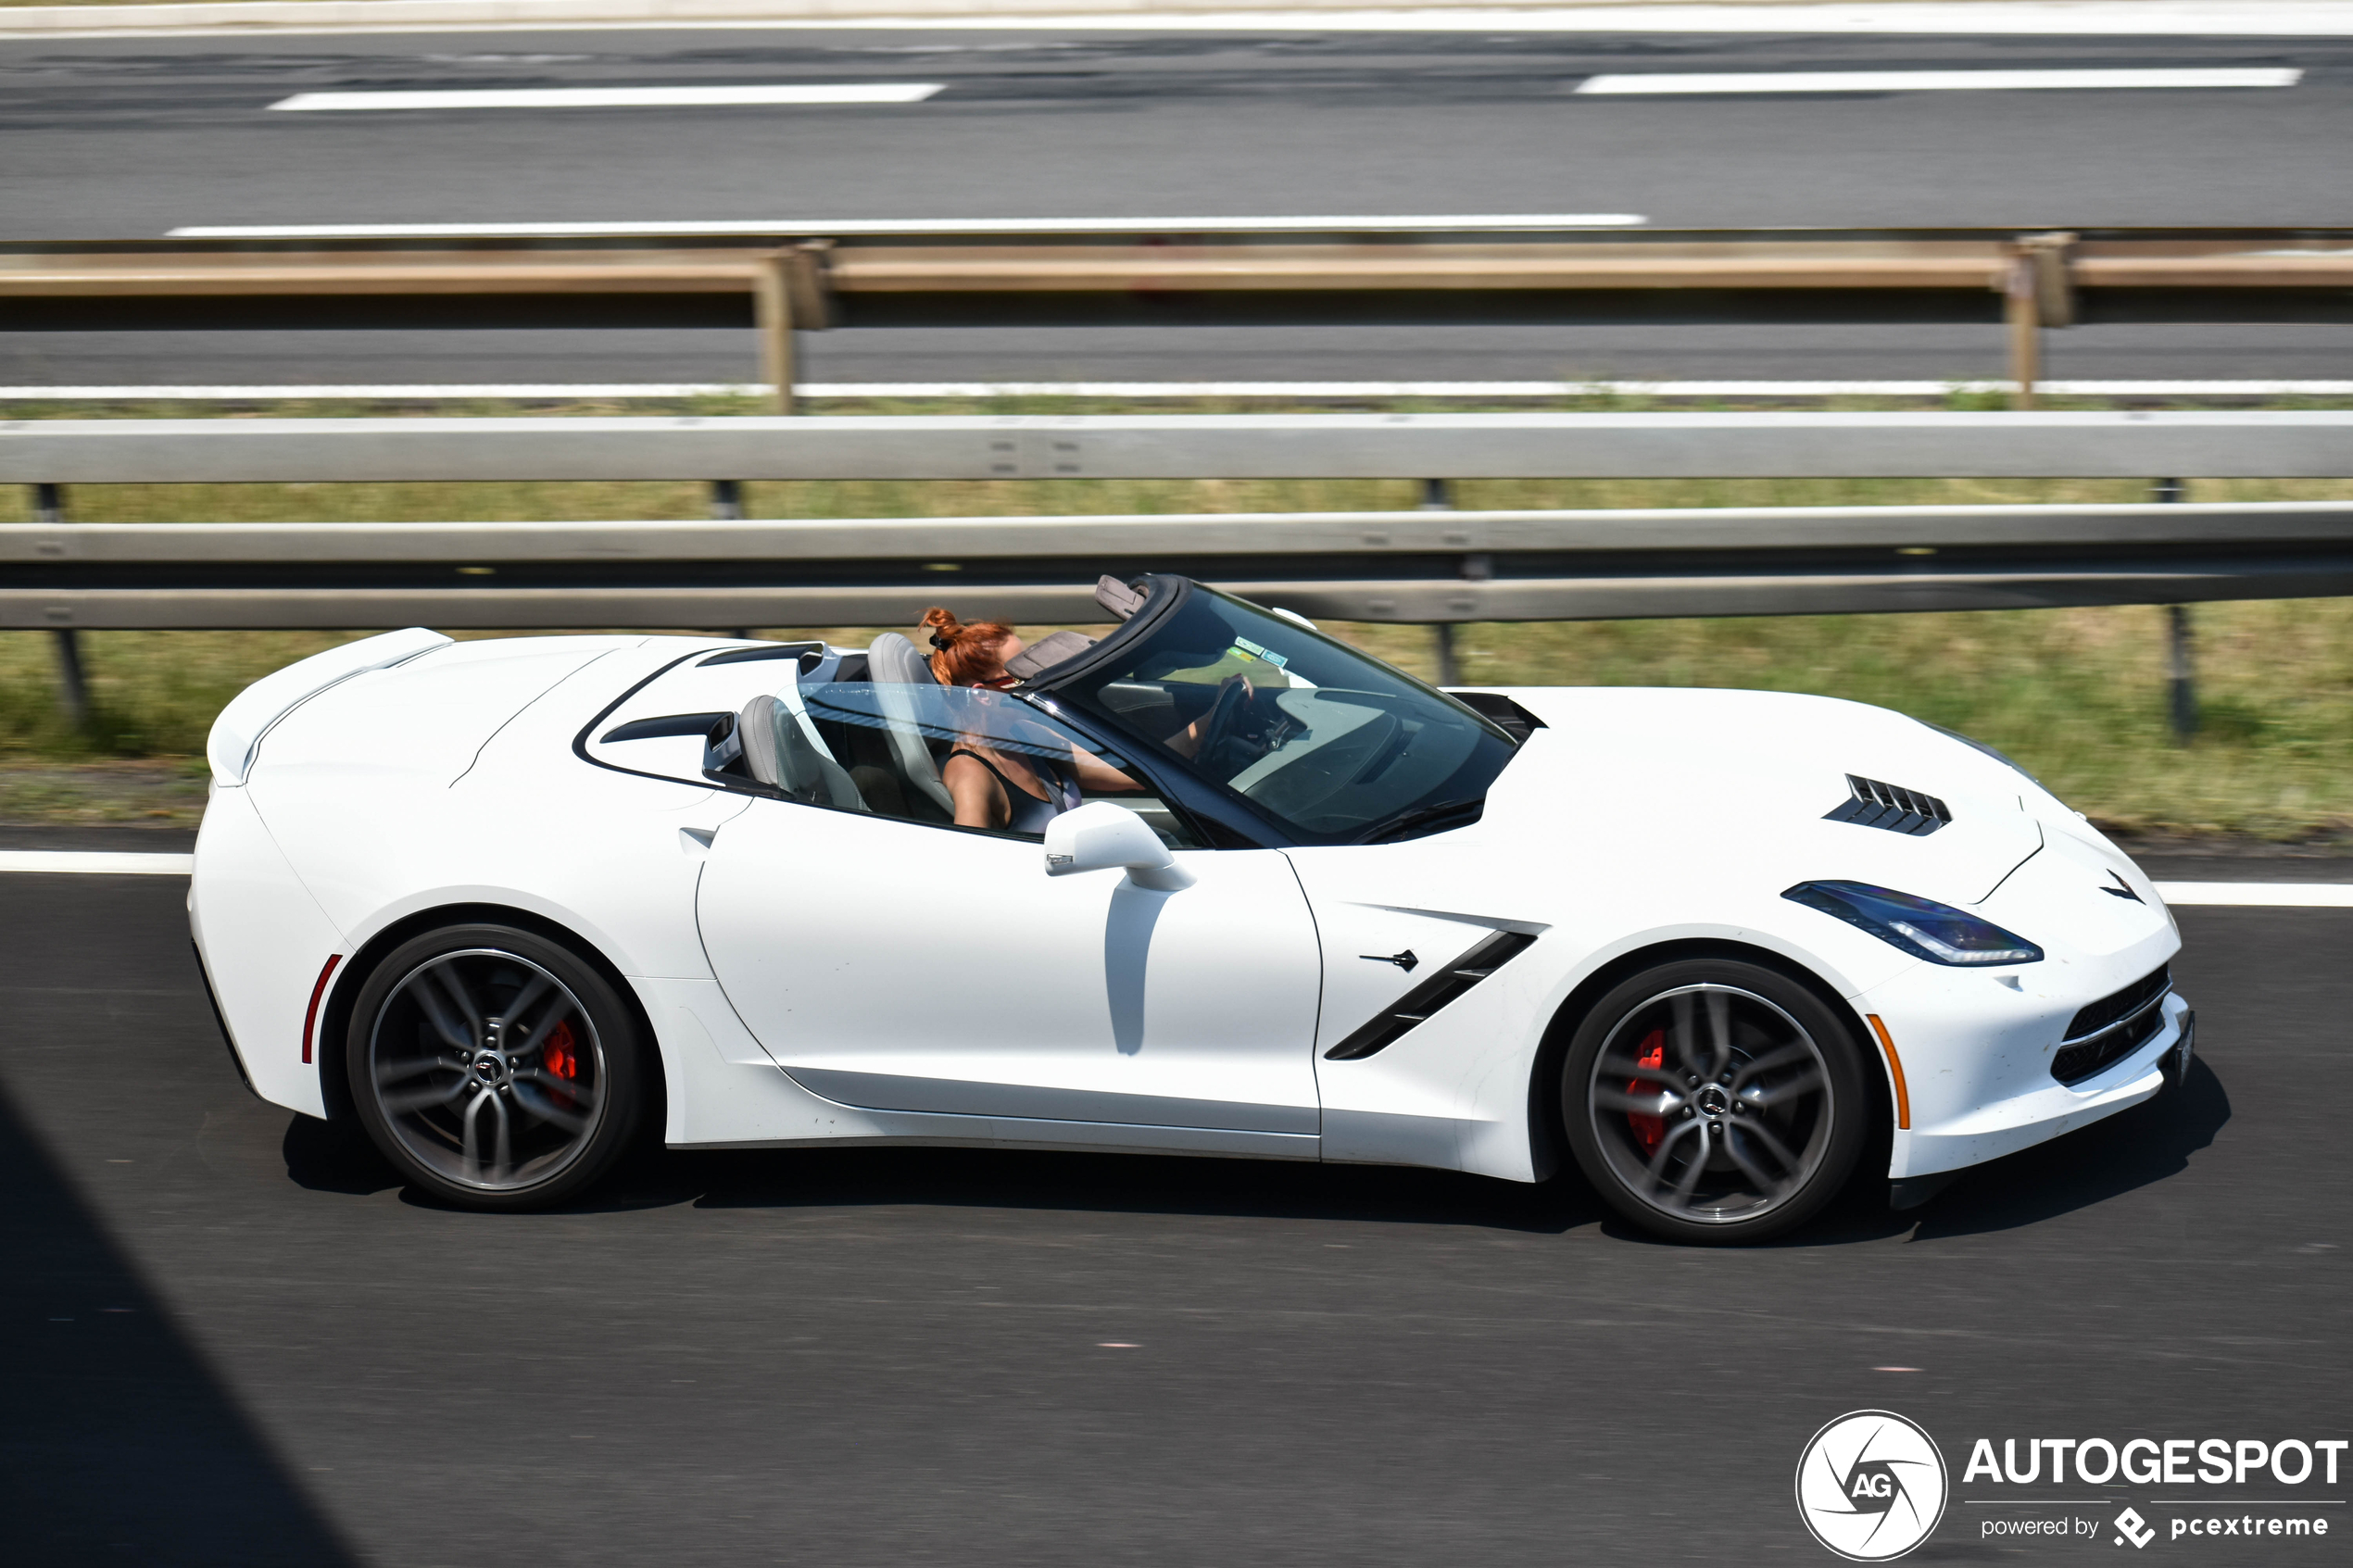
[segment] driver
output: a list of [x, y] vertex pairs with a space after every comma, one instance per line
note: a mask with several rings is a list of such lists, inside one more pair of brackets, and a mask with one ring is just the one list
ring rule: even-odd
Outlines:
[[[988, 734], [970, 729], [961, 735], [942, 765], [941, 777], [951, 797], [956, 825], [1041, 835], [1051, 819], [1081, 804], [1083, 790], [1100, 794], [1132, 793], [1143, 788], [1135, 779], [1069, 743], [1044, 725], [1025, 718], [1014, 698], [997, 698], [1009, 707]], [[922, 622], [933, 650], [929, 667], [944, 685], [1001, 690], [1019, 682], [1005, 667], [1026, 646], [1009, 624], [991, 621], [963, 623], [949, 610], [935, 606], [925, 612]], [[1011, 749], [1005, 743], [1018, 739], [1023, 749]]]

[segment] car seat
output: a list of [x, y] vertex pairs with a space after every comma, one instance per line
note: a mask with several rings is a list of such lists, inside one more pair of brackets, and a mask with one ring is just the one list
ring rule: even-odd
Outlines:
[[799, 801], [862, 811], [869, 809], [847, 771], [819, 752], [810, 741], [792, 709], [770, 694], [754, 697], [740, 713], [736, 732], [740, 740], [745, 766], [754, 781], [775, 787]]
[[905, 635], [887, 632], [875, 638], [868, 650], [868, 671], [894, 759], [906, 784], [954, 820], [954, 801], [940, 775], [938, 764], [920, 732], [916, 703], [905, 688], [912, 685], [937, 686], [928, 662]]

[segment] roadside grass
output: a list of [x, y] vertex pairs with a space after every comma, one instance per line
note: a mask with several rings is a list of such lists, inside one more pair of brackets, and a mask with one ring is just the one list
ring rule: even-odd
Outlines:
[[[2167, 730], [2163, 612], [2153, 608], [1463, 626], [1454, 634], [1464, 680], [1482, 684], [1712, 684], [1815, 692], [1894, 707], [1997, 745], [2095, 818], [2120, 830], [2307, 839], [2353, 834], [2353, 599], [2205, 604], [2195, 608], [2204, 729], [2190, 746], [2174, 746]], [[358, 633], [86, 632], [81, 637], [92, 694], [91, 722], [77, 732], [59, 716], [53, 641], [44, 632], [0, 632], [0, 820], [191, 816], [202, 798], [198, 756], [212, 715], [250, 679]], [[709, 514], [703, 486], [648, 483], [74, 486], [66, 495], [70, 521], [132, 522], [696, 519]], [[744, 487], [749, 516], [800, 518], [1415, 508], [1422, 496], [1414, 482], [1063, 481], [754, 483]], [[1463, 481], [1452, 492], [1463, 508], [2140, 501], [2148, 491], [2133, 480]], [[2353, 481], [2194, 481], [2192, 500], [2353, 499]], [[1418, 626], [1347, 625], [1333, 629], [1421, 675], [1434, 673], [1430, 632]], [[237, 417], [236, 410], [151, 405], [107, 411], [152, 417]], [[28, 489], [0, 488], [0, 521], [31, 521]], [[1064, 399], [991, 402], [984, 412], [1073, 411]], [[962, 614], [986, 614], [986, 596], [959, 594], [945, 574], [938, 594]], [[88, 407], [16, 406], [8, 417], [87, 416]], [[695, 413], [755, 412], [749, 399], [704, 399]], [[871, 628], [824, 628], [836, 640], [863, 642]], [[925, 405], [856, 408], [860, 412], [945, 412]], [[511, 414], [513, 404], [433, 411]], [[304, 404], [301, 413], [384, 411]]]

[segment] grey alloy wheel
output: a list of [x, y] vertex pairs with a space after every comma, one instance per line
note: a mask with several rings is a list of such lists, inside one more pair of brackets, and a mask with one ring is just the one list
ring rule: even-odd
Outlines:
[[1619, 985], [1594, 1009], [1571, 1047], [1562, 1090], [1570, 1143], [1588, 1176], [1620, 1212], [1657, 1233], [1686, 1240], [1750, 1240], [1782, 1232], [1812, 1213], [1845, 1182], [1860, 1148], [1869, 1105], [1852, 1034], [1818, 997], [1777, 972], [1738, 962], [1703, 960], [1664, 966]]
[[593, 1180], [617, 1153], [635, 1119], [636, 1047], [629, 1014], [602, 976], [569, 951], [531, 933], [497, 927], [447, 929], [412, 941], [388, 957], [363, 988], [354, 1009], [349, 1052], [350, 1082], [365, 1123], [379, 1147], [419, 1183], [443, 1198], [470, 1207], [519, 1209], [553, 1201]]

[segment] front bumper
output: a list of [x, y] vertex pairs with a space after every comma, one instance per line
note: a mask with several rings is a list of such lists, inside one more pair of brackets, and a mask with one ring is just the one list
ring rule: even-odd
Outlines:
[[1922, 966], [1856, 999], [1862, 1010], [1881, 1017], [1902, 1064], [1910, 1123], [1894, 1131], [1889, 1175], [1894, 1181], [1958, 1170], [2002, 1157], [2085, 1126], [2154, 1097], [2186, 1072], [2194, 1015], [2184, 999], [2169, 992], [2159, 1004], [2162, 1024], [2129, 1054], [2077, 1084], [2060, 1084], [2050, 1072], [2065, 1024], [2088, 997], [2049, 999], [2010, 991], [1989, 974]]

